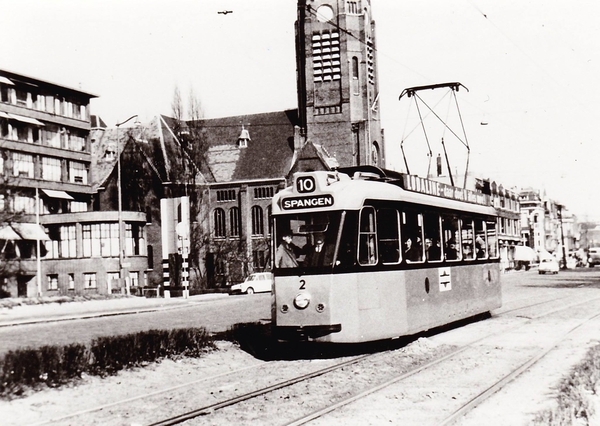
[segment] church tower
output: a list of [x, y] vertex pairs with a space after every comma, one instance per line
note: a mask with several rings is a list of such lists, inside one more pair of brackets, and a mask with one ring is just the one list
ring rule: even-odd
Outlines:
[[375, 22], [371, 20], [371, 0], [298, 0], [298, 19], [296, 23], [296, 40], [299, 118], [308, 140], [321, 145], [335, 158], [341, 167], [361, 165], [373, 165], [385, 168], [383, 135], [381, 129], [378, 98], [379, 88], [377, 74]]

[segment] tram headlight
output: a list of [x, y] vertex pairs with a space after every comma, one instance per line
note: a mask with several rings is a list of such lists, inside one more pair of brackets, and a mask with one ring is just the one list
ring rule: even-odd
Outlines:
[[298, 309], [305, 309], [309, 306], [311, 298], [309, 294], [305, 292], [303, 293], [299, 293], [294, 299], [294, 306]]

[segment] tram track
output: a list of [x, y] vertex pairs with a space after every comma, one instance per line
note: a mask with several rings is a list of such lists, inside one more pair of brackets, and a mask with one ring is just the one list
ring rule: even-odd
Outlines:
[[517, 368], [505, 375], [500, 379], [456, 410], [449, 416], [439, 423], [440, 426], [446, 426], [454, 423], [470, 411], [502, 389], [538, 362], [553, 350], [572, 333], [584, 325], [597, 318], [600, 317], [600, 311], [597, 312], [583, 320], [563, 334], [553, 342], [542, 349]]
[[[297, 426], [309, 423], [352, 403], [358, 401], [401, 382], [420, 373], [437, 366], [444, 362], [448, 362], [485, 340], [492, 338], [500, 334], [507, 333], [526, 326], [533, 321], [558, 312], [567, 310], [587, 302], [592, 303], [600, 298], [596, 298], [582, 302], [573, 303], [558, 309], [535, 316], [522, 325], [485, 336], [467, 344], [444, 356], [421, 366], [414, 370], [393, 378], [385, 382], [331, 405], [296, 419], [292, 422], [286, 423], [286, 426]], [[516, 368], [512, 369], [482, 391], [468, 400], [441, 421], [435, 423], [444, 426], [453, 424], [465, 415], [501, 390], [545, 357], [571, 334], [588, 323], [600, 317], [600, 311], [596, 311], [567, 330], [552, 342], [548, 344], [521, 363]], [[330, 420], [326, 418], [323, 424], [329, 424]]]
[[[342, 375], [358, 376], [360, 373], [354, 373], [353, 366], [360, 372], [362, 363], [375, 363], [377, 357], [382, 358], [387, 357], [389, 350], [357, 357], [300, 375], [273, 383], [229, 398], [225, 398], [213, 403], [202, 404], [175, 415], [154, 422], [153, 425], [178, 424], [193, 418], [200, 420], [204, 417], [210, 422], [214, 414], [220, 411], [231, 410], [246, 411], [250, 401], [260, 397], [270, 404], [274, 394], [284, 392], [294, 386], [305, 386], [310, 389], [310, 384], [302, 385], [302, 383], [309, 383], [314, 379], [342, 371]], [[513, 320], [526, 319], [525, 323], [513, 324], [494, 333], [485, 335], [463, 346], [435, 355], [435, 359], [405, 368], [402, 374], [390, 380], [372, 379], [377, 384], [369, 383], [360, 389], [352, 389], [349, 397], [334, 397], [335, 403], [328, 407], [320, 407], [310, 412], [308, 416], [299, 417], [290, 424], [302, 424], [319, 418], [331, 412], [409, 378], [460, 355], [480, 342], [525, 326], [533, 321], [600, 298], [590, 299], [576, 300], [567, 304], [563, 302], [560, 308], [545, 311], [532, 317], [512, 316]], [[220, 393], [215, 389], [231, 386], [219, 382], [220, 380], [241, 375], [249, 369], [256, 369], [256, 375], [263, 378], [277, 372], [278, 368], [271, 369], [271, 364], [275, 367], [276, 363], [260, 363], [220, 374], [137, 396], [53, 419], [38, 424], [77, 424], [81, 418], [83, 423], [88, 423], [85, 419], [99, 412], [110, 415], [116, 413], [108, 409], [118, 409], [119, 405], [131, 405], [142, 400], [171, 400], [176, 401], [185, 390], [201, 385], [215, 390], [214, 394]], [[498, 316], [506, 316], [506, 313], [534, 307], [539, 307], [545, 303], [554, 303], [557, 299], [545, 300], [503, 312]], [[163, 411], [158, 403], [154, 408], [154, 413]], [[103, 420], [99, 420], [96, 424], [103, 424]], [[216, 383], [204, 385], [211, 381]], [[175, 396], [168, 396], [171, 392]], [[260, 404], [259, 400], [254, 404]]]
[[[507, 333], [526, 326], [536, 320], [587, 302], [592, 302], [600, 298], [583, 301], [579, 300], [573, 303], [548, 311], [529, 319], [525, 323], [504, 329], [492, 334], [488, 334], [429, 362], [423, 364], [392, 379], [355, 393], [347, 398], [341, 399], [326, 407], [320, 408], [287, 424], [292, 425], [304, 424], [351, 403], [381, 390], [394, 384], [399, 383], [408, 378], [458, 356], [462, 353], [472, 348], [486, 339], [490, 339], [500, 334]], [[179, 423], [201, 415], [212, 414], [217, 410], [241, 404], [257, 397], [266, 395], [275, 391], [283, 389], [324, 374], [338, 370], [343, 367], [337, 367], [324, 370], [318, 374], [310, 374], [280, 383], [276, 385], [246, 394], [233, 399], [197, 409], [153, 424], [154, 425], [170, 425]], [[366, 358], [354, 360], [345, 366], [357, 364], [366, 359]], [[520, 367], [525, 368], [530, 365], [529, 361]], [[538, 302], [528, 306], [539, 305]], [[594, 317], [600, 316], [599, 312]]]

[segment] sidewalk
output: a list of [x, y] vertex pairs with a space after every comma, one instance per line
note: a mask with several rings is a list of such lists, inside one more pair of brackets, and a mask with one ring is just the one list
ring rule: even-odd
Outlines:
[[132, 297], [102, 300], [93, 300], [78, 302], [54, 303], [31, 305], [23, 305], [10, 308], [0, 308], [0, 327], [14, 326], [19, 325], [70, 320], [108, 316], [132, 314], [136, 313], [175, 309], [189, 304], [228, 297], [228, 294], [210, 294], [196, 295], [186, 299], [180, 297], [167, 299], [161, 298], [154, 298]]

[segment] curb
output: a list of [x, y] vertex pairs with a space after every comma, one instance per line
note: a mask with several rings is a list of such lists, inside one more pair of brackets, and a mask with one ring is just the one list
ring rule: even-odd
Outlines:
[[114, 311], [90, 313], [84, 313], [53, 317], [43, 317], [19, 320], [8, 320], [4, 322], [0, 322], [0, 328], [4, 328], [8, 327], [44, 323], [60, 322], [74, 320], [89, 319], [116, 316], [136, 314], [179, 309], [207, 301], [224, 298], [230, 296], [227, 294], [219, 294], [197, 300], [190, 300], [189, 298], [187, 303], [180, 303], [170, 306], [158, 306], [146, 308], [131, 308]]

